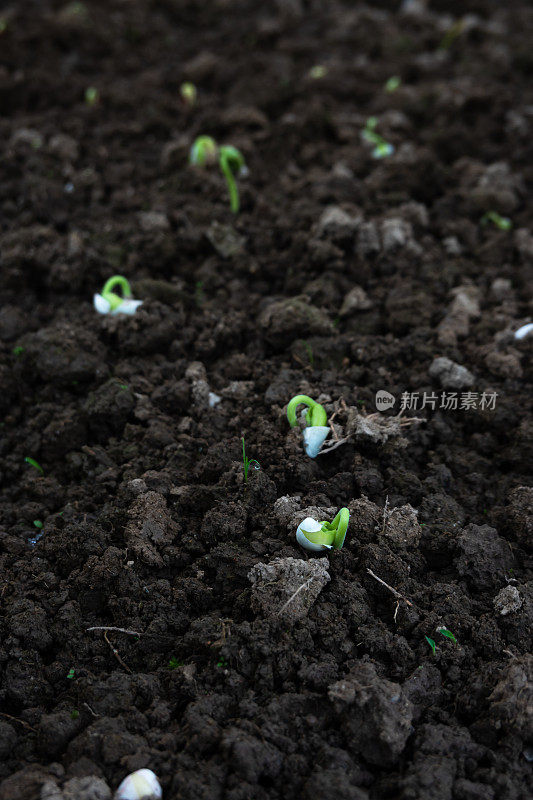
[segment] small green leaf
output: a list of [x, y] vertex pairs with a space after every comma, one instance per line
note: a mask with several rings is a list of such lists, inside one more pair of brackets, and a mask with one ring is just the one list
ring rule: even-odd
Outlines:
[[70, 668], [68, 673], [67, 674], [67, 679], [73, 679], [75, 675], [75, 670], [74, 668]]
[[456, 643], [457, 643], [457, 640], [453, 633], [447, 629], [442, 627], [436, 629], [442, 635]]
[[39, 520], [35, 520], [34, 519], [33, 524], [36, 528], [41, 529], [43, 528], [43, 522]]
[[385, 89], [388, 93], [392, 93], [396, 91], [399, 87], [401, 83], [401, 78], [397, 76], [391, 76], [385, 84]]
[[40, 464], [34, 459], [30, 457], [25, 457], [24, 461], [32, 466], [44, 476], [44, 471]]
[[435, 655], [436, 649], [436, 645], [435, 641], [427, 636], [425, 636], [425, 638], [432, 650], [433, 654], [434, 655]]

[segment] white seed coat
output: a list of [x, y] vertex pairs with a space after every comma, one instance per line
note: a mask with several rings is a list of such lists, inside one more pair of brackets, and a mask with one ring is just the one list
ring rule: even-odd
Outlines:
[[318, 521], [308, 517], [301, 522], [297, 529], [296, 538], [299, 544], [305, 549], [315, 552], [325, 551], [333, 548], [332, 546], [313, 543], [306, 537], [304, 531], [313, 532], [317, 532], [321, 530], [322, 526]]
[[127, 776], [120, 784], [114, 796], [114, 800], [160, 800], [163, 796], [162, 789], [154, 772], [145, 768], [136, 771]]
[[326, 426], [312, 426], [303, 429], [303, 435], [305, 451], [310, 458], [314, 458], [318, 455], [325, 440], [330, 432], [330, 428]]
[[131, 315], [135, 314], [137, 308], [143, 304], [143, 301], [129, 298], [125, 298], [119, 306], [113, 310], [112, 310], [109, 302], [100, 294], [95, 294], [93, 297], [93, 301], [94, 307], [98, 313], [103, 314], [118, 315], [120, 314]]
[[519, 328], [515, 333], [514, 338], [518, 340], [521, 340], [533, 334], [533, 323], [527, 323]]

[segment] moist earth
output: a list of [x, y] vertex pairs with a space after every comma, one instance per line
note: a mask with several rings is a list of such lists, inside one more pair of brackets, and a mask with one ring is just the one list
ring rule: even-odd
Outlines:
[[[0, 800], [107, 800], [127, 773], [146, 766], [156, 772], [167, 800], [526, 800], [533, 793], [532, 644], [533, 423], [531, 416], [533, 336], [515, 340], [514, 331], [531, 320], [533, 241], [526, 202], [533, 178], [531, 89], [533, 8], [526, 2], [380, 2], [211, 0], [95, 0], [73, 3], [19, 0], [0, 11], [1, 273], [0, 350], [1, 472], [0, 549]], [[232, 215], [222, 174], [187, 166], [188, 149], [200, 133], [240, 148], [250, 173], [239, 181], [241, 212]], [[339, 446], [311, 461], [303, 452], [301, 432], [288, 427], [285, 404], [301, 392], [324, 404]], [[342, 505], [352, 512], [345, 547], [313, 558], [296, 544], [295, 528], [306, 515], [331, 520]], [[133, 317], [99, 316], [91, 299], [114, 273], [125, 274], [142, 306]], [[360, 134], [371, 115], [395, 153], [377, 160]], [[494, 407], [443, 407], [441, 397], [497, 394]], [[398, 415], [402, 392], [438, 398]], [[179, 93], [183, 80], [197, 85], [197, 103], [187, 107]], [[374, 396], [380, 389], [394, 395], [395, 407], [378, 410]], [[510, 230], [483, 219], [491, 211], [512, 220]], [[253, 465], [244, 481], [241, 437]], [[393, 92], [384, 87], [394, 75], [402, 79]]]

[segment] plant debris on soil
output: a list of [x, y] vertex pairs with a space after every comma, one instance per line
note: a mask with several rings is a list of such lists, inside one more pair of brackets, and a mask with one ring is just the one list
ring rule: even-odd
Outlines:
[[[533, 234], [527, 202], [533, 180], [532, 5], [523, 0], [360, 2], [215, 0], [17, 0], [0, 9], [1, 274], [0, 347], [0, 800], [108, 800], [127, 774], [146, 767], [158, 776], [165, 800], [522, 800], [533, 796], [532, 640], [533, 422], [531, 414], [533, 335], [513, 336], [532, 320]], [[200, 134], [240, 149], [250, 174], [238, 179], [240, 213], [232, 214], [222, 172], [188, 165], [189, 148]], [[319, 459], [304, 455], [301, 430], [287, 425], [286, 404], [296, 394], [307, 394], [325, 407], [332, 432]], [[305, 516], [328, 521], [345, 505], [351, 516], [344, 548], [315, 559], [296, 545], [295, 530]], [[92, 297], [113, 274], [124, 274], [142, 305], [132, 317], [95, 313]], [[378, 159], [362, 134], [370, 118], [392, 150]], [[194, 102], [185, 102], [179, 89], [185, 81], [197, 88]], [[253, 467], [243, 479], [242, 439]], [[377, 404], [377, 392], [393, 396], [388, 408]]]

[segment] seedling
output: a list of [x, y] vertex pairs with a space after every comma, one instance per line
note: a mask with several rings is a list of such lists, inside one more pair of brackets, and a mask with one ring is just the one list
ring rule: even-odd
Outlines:
[[40, 464], [34, 459], [30, 457], [25, 457], [24, 461], [30, 465], [44, 476], [44, 471]]
[[67, 674], [66, 678], [69, 679], [73, 679], [75, 675], [75, 670], [74, 668], [70, 668]]
[[294, 427], [298, 424], [296, 414], [298, 406], [302, 404], [308, 407], [306, 414], [306, 426], [303, 431], [304, 446], [306, 453], [309, 457], [314, 458], [318, 455], [323, 444], [331, 429], [327, 425], [327, 416], [324, 408], [309, 397], [305, 395], [297, 395], [291, 399], [287, 407], [287, 415], [290, 426]]
[[425, 636], [425, 638], [432, 650], [434, 657], [436, 654], [436, 645], [435, 641], [427, 636]]
[[7, 19], [3, 17], [0, 17], [0, 35], [4, 33], [7, 29], [8, 26]]
[[13, 348], [13, 354], [17, 357], [23, 354], [25, 350], [26, 349], [22, 346], [15, 346], [17, 347]]
[[347, 531], [349, 520], [349, 509], [342, 507], [331, 523], [325, 522], [319, 522], [309, 517], [303, 520], [297, 528], [296, 537], [299, 544], [306, 549], [315, 552], [333, 549], [341, 549], [344, 543]]
[[173, 670], [178, 668], [184, 665], [184, 662], [179, 660], [175, 657], [171, 657], [168, 664], [168, 669]]
[[388, 157], [394, 153], [394, 146], [386, 141], [386, 140], [375, 131], [378, 121], [376, 117], [371, 117], [367, 119], [365, 127], [362, 132], [361, 135], [364, 141], [374, 145], [374, 148], [372, 152], [372, 157], [378, 159]]
[[[95, 294], [93, 297], [93, 304], [98, 313], [115, 315], [120, 314], [133, 315], [136, 311], [143, 301], [133, 299], [129, 282], [125, 277], [118, 275], [114, 275], [107, 281], [102, 290], [101, 294]], [[115, 286], [120, 287], [123, 297], [113, 292]]]
[[457, 640], [453, 633], [449, 630], [443, 627], [439, 627], [435, 630], [443, 636], [451, 640], [455, 643], [457, 643]]
[[189, 156], [189, 163], [193, 165], [201, 167], [215, 163], [218, 149], [215, 141], [212, 137], [206, 136], [199, 136], [194, 142], [191, 148]]
[[219, 668], [223, 668], [227, 667], [227, 663], [224, 657], [221, 657], [217, 663], [216, 662], [216, 667]]
[[79, 712], [77, 709], [73, 709], [75, 710], [72, 710], [71, 715], [70, 715], [72, 720], [75, 720], [79, 718]]
[[259, 463], [254, 459], [250, 460], [246, 455], [245, 448], [245, 440], [243, 436], [242, 439], [243, 463], [244, 479], [246, 484], [247, 482], [249, 470], [251, 466], [256, 470], [260, 469]]
[[238, 213], [240, 206], [239, 195], [235, 175], [242, 176], [247, 175], [247, 169], [243, 155], [238, 149], [231, 145], [217, 146], [215, 140], [207, 136], [201, 136], [196, 139], [191, 149], [189, 157], [190, 163], [201, 167], [215, 162], [218, 156], [219, 166], [226, 179], [230, 198], [230, 207], [233, 213]]
[[35, 520], [34, 519], [33, 524], [36, 528], [41, 529], [43, 528], [43, 522], [39, 520]]
[[502, 216], [494, 211], [489, 211], [482, 217], [481, 221], [481, 225], [486, 225], [491, 222], [499, 229], [503, 231], [508, 231], [512, 229], [513, 224], [511, 219]]
[[328, 74], [328, 70], [326, 66], [319, 64], [313, 66], [309, 71], [309, 77], [316, 80], [324, 78]]
[[244, 157], [237, 148], [230, 145], [224, 145], [219, 148], [219, 161], [222, 172], [225, 176], [230, 197], [230, 206], [233, 213], [239, 213], [240, 204], [237, 186], [235, 179], [235, 174], [241, 176], [247, 173]]
[[389, 93], [394, 93], [398, 89], [401, 84], [401, 78], [397, 76], [392, 76], [386, 81], [385, 86], [385, 91]]
[[98, 104], [100, 97], [98, 89], [92, 86], [85, 89], [85, 101], [87, 105], [92, 107]]
[[197, 92], [196, 88], [193, 83], [187, 82], [183, 82], [180, 87], [180, 95], [182, 100], [186, 105], [191, 107], [195, 104], [197, 97]]

